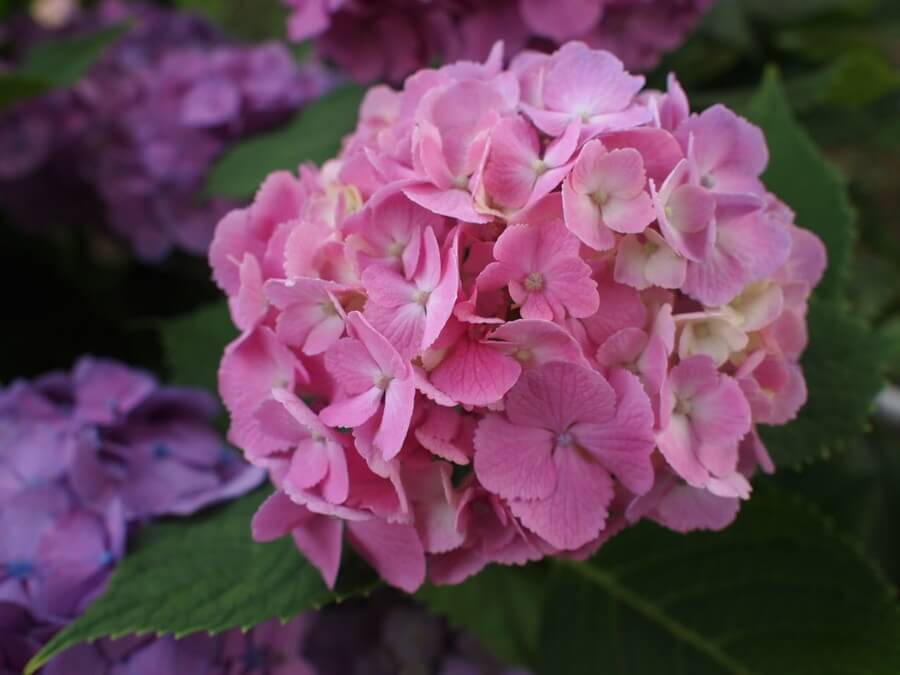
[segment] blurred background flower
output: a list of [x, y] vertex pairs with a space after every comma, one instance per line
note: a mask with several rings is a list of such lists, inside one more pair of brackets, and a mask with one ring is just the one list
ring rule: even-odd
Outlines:
[[95, 8], [82, 11], [54, 3], [36, 5], [32, 16], [20, 16], [5, 25], [3, 37], [13, 64], [21, 61], [31, 48], [63, 36], [82, 36], [109, 26], [128, 25], [128, 30], [75, 86], [24, 103], [3, 113], [0, 122], [0, 204], [16, 224], [33, 230], [94, 221], [106, 223], [113, 234], [128, 242], [139, 259], [158, 262], [176, 248], [200, 255], [205, 252], [216, 220], [234, 204], [219, 198], [205, 199], [199, 194], [211, 164], [235, 141], [275, 127], [329, 88], [335, 80], [315, 60], [300, 64], [283, 44], [275, 41], [240, 46], [202, 17], [147, 4], [104, 0]]

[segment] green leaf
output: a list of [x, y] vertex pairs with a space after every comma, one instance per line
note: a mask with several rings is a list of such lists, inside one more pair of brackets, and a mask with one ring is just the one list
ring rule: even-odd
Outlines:
[[200, 631], [215, 633], [236, 627], [247, 628], [274, 617], [286, 620], [306, 610], [370, 590], [376, 584], [371, 572], [355, 559], [345, 561], [336, 592], [328, 591], [317, 571], [302, 558], [289, 537], [269, 544], [257, 544], [250, 539], [250, 519], [268, 490], [260, 490], [219, 509], [188, 520], [175, 520], [153, 525], [142, 531], [133, 552], [116, 568], [107, 590], [82, 616], [54, 637], [31, 661], [26, 672], [30, 675], [54, 656], [77, 644], [108, 636], [117, 637], [131, 634], [172, 633], [177, 637]]
[[817, 290], [818, 295], [834, 297], [838, 294], [848, 273], [849, 258], [855, 240], [854, 213], [847, 195], [846, 183], [841, 174], [827, 162], [795, 119], [788, 104], [786, 93], [776, 70], [768, 69], [762, 85], [745, 112], [748, 118], [762, 128], [766, 136], [770, 153], [769, 165], [763, 177], [766, 186], [795, 211], [797, 224], [818, 234], [827, 247], [829, 264], [825, 277]]
[[49, 85], [42, 79], [30, 76], [13, 73], [7, 73], [0, 76], [0, 109], [18, 101], [36, 96], [45, 92], [49, 89]]
[[86, 35], [43, 42], [39, 44], [29, 51], [24, 60], [17, 70], [17, 74], [43, 80], [51, 87], [63, 87], [72, 85], [80, 79], [113, 43], [119, 39], [128, 29], [127, 24], [119, 24]]
[[538, 565], [523, 567], [505, 567], [491, 565], [479, 574], [456, 586], [425, 586], [415, 596], [433, 611], [446, 616], [453, 625], [473, 633], [495, 654], [507, 663], [528, 666], [533, 661], [541, 608], [542, 588], [546, 578], [546, 569]]
[[900, 612], [892, 597], [892, 591], [877, 569], [809, 507], [768, 490], [747, 502], [737, 522], [725, 531], [681, 535], [647, 523], [618, 535], [587, 563], [560, 562], [548, 585], [540, 633], [538, 672], [545, 675], [682, 673], [686, 675], [892, 675], [900, 671]]
[[808, 400], [796, 419], [785, 426], [760, 428], [762, 437], [777, 464], [781, 466], [798, 466], [845, 449], [857, 436], [866, 430], [873, 400], [883, 385], [885, 363], [887, 352], [884, 342], [861, 321], [834, 303], [813, 298], [807, 318], [811, 341], [801, 360], [808, 390]]
[[353, 130], [364, 90], [357, 86], [345, 86], [306, 106], [293, 121], [279, 130], [244, 141], [238, 144], [221, 158], [212, 169], [205, 188], [206, 194], [240, 198], [251, 197], [268, 174], [277, 170], [295, 170], [303, 162], [321, 163], [335, 156], [345, 135]]
[[204, 387], [213, 391], [217, 390], [217, 374], [220, 361], [226, 345], [237, 336], [237, 332], [231, 320], [227, 304], [224, 300], [198, 309], [187, 315], [163, 321], [160, 328], [169, 375], [169, 382], [175, 385]]

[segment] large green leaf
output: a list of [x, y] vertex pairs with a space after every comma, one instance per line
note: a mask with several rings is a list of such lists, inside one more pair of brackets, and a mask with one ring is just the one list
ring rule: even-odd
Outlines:
[[243, 198], [252, 196], [269, 173], [279, 169], [295, 170], [303, 162], [321, 163], [335, 156], [345, 135], [353, 130], [364, 91], [361, 87], [348, 85], [340, 88], [305, 107], [291, 123], [279, 130], [239, 143], [219, 160], [210, 173], [205, 190], [207, 194]]
[[873, 332], [860, 320], [852, 316], [835, 302], [813, 298], [808, 316], [810, 343], [801, 360], [808, 387], [808, 400], [797, 419], [782, 427], [761, 427], [762, 437], [778, 465], [797, 466], [842, 450], [866, 429], [874, 398], [883, 385], [887, 350], [884, 340]]
[[456, 586], [425, 586], [418, 592], [417, 597], [434, 611], [446, 616], [454, 625], [473, 633], [500, 658], [511, 664], [528, 665], [533, 661], [541, 608], [540, 602], [542, 586], [546, 579], [546, 570], [543, 566], [532, 565], [524, 568], [490, 566], [479, 574]]
[[724, 532], [679, 535], [648, 523], [617, 536], [588, 563], [562, 562], [547, 587], [539, 641], [538, 673], [549, 675], [682, 673], [686, 675], [893, 675], [900, 672], [900, 613], [887, 583], [873, 565], [808, 507], [769, 491], [752, 498], [735, 524]]
[[248, 628], [273, 617], [288, 619], [307, 609], [315, 608], [373, 588], [375, 581], [368, 569], [356, 560], [345, 561], [336, 592], [328, 591], [317, 571], [302, 558], [289, 537], [266, 545], [251, 541], [250, 518], [266, 494], [265, 488], [260, 490], [226, 506], [192, 519], [166, 522], [148, 527], [141, 533], [134, 549], [116, 569], [106, 592], [78, 619], [53, 638], [30, 663], [27, 673], [31, 674], [55, 655], [77, 644], [108, 636], [117, 637], [130, 634], [171, 633], [180, 636], [199, 631], [219, 632], [235, 627]]
[[177, 385], [204, 387], [213, 391], [217, 390], [217, 371], [226, 345], [237, 336], [237, 332], [231, 320], [227, 304], [224, 300], [198, 309], [189, 314], [162, 322], [160, 329], [163, 342], [170, 383]]
[[796, 222], [800, 226], [813, 231], [823, 240], [828, 250], [829, 264], [825, 277], [817, 291], [818, 295], [834, 297], [838, 294], [847, 275], [849, 259], [855, 239], [854, 212], [848, 199], [845, 179], [824, 158], [792, 114], [785, 91], [777, 71], [769, 69], [759, 90], [744, 112], [754, 122], [762, 128], [766, 136], [770, 152], [770, 163], [763, 177], [768, 188], [790, 206], [796, 213]]

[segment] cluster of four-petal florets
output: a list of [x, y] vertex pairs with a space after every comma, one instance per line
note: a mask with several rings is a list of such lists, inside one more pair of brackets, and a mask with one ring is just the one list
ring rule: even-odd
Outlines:
[[412, 74], [401, 91], [375, 86], [362, 104], [359, 124], [334, 162], [268, 177], [252, 206], [220, 222], [210, 262], [242, 335], [225, 350], [219, 387], [232, 416], [231, 437], [252, 463], [267, 468], [278, 490], [255, 517], [255, 535], [263, 540], [289, 533], [331, 584], [337, 575], [343, 537], [391, 583], [412, 590], [428, 576], [437, 583], [456, 583], [491, 562], [519, 564], [548, 555], [584, 556], [628, 524], [647, 517], [679, 531], [727, 526], [750, 491], [749, 477], [757, 467], [773, 468], [754, 426], [788, 422], [806, 399], [805, 383], [797, 361], [806, 344], [806, 302], [825, 265], [824, 248], [814, 235], [793, 225], [793, 215], [759, 180], [769, 158], [762, 131], [721, 105], [691, 115], [686, 96], [673, 77], [666, 92], [649, 91], [610, 54], [571, 42], [551, 55], [524, 52], [505, 70], [499, 48], [484, 64], [463, 62]]

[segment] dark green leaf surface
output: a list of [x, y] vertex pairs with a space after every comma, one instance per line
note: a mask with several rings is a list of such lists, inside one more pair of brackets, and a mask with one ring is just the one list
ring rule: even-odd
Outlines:
[[250, 198], [270, 172], [277, 170], [296, 170], [301, 163], [308, 162], [322, 163], [336, 155], [343, 137], [354, 129], [364, 90], [357, 86], [345, 86], [308, 105], [286, 126], [274, 132], [252, 138], [236, 145], [217, 162], [210, 174], [205, 188], [206, 194], [239, 198]]
[[854, 212], [848, 199], [845, 180], [823, 157], [804, 130], [796, 121], [790, 109], [784, 88], [776, 71], [769, 69], [762, 85], [745, 112], [749, 119], [762, 127], [768, 143], [770, 154], [769, 166], [763, 177], [766, 186], [795, 211], [797, 224], [816, 233], [827, 246], [829, 264], [825, 277], [817, 290], [820, 296], [836, 297], [848, 273], [849, 256], [855, 241]]
[[865, 431], [873, 400], [883, 385], [887, 350], [882, 338], [835, 302], [813, 298], [807, 318], [811, 341], [801, 360], [808, 387], [808, 401], [795, 420], [782, 427], [761, 427], [762, 436], [777, 465], [798, 466], [844, 449], [857, 436]]
[[477, 575], [456, 586], [426, 586], [418, 592], [417, 597], [434, 611], [447, 617], [451, 623], [474, 634], [499, 657], [511, 664], [528, 665], [532, 662], [540, 616], [543, 585], [546, 579], [546, 569], [535, 564], [523, 568], [492, 565]]
[[161, 326], [161, 331], [169, 374], [169, 382], [175, 385], [204, 387], [212, 391], [217, 390], [217, 371], [226, 345], [237, 336], [237, 332], [231, 320], [227, 304], [224, 300], [196, 310], [190, 314], [163, 322]]
[[117, 637], [130, 634], [171, 633], [179, 636], [199, 631], [219, 632], [236, 627], [248, 628], [273, 617], [288, 619], [304, 611], [371, 589], [375, 582], [369, 571], [354, 560], [345, 561], [336, 592], [328, 591], [317, 571], [301, 557], [289, 537], [270, 544], [258, 544], [251, 540], [250, 523], [252, 515], [267, 493], [268, 488], [263, 488], [222, 508], [188, 520], [171, 521], [150, 526], [142, 532], [133, 551], [117, 568], [106, 592], [78, 619], [53, 638], [29, 664], [28, 673], [33, 673], [55, 655], [74, 645], [107, 636]]
[[893, 675], [900, 672], [900, 612], [883, 577], [866, 559], [807, 506], [768, 490], [745, 504], [739, 520], [724, 532], [679, 535], [648, 523], [617, 536], [588, 563], [561, 562], [546, 591], [546, 606], [540, 631], [539, 670], [540, 675], [644, 675], [660, 673], [675, 675]]

